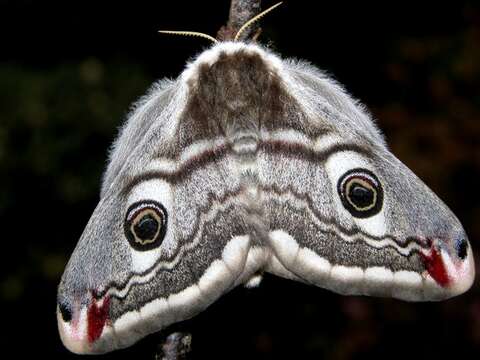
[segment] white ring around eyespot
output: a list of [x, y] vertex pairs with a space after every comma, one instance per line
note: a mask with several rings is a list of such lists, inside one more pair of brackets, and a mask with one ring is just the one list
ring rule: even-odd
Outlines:
[[353, 151], [342, 151], [331, 155], [327, 160], [325, 166], [330, 180], [334, 203], [339, 214], [344, 219], [349, 219], [364, 232], [372, 236], [381, 237], [386, 235], [388, 230], [385, 215], [385, 210], [388, 205], [388, 194], [384, 194], [383, 205], [382, 209], [379, 213], [368, 218], [355, 218], [344, 208], [337, 190], [337, 185], [340, 178], [347, 172], [356, 168], [364, 168], [379, 176], [376, 171], [366, 157]]
[[173, 223], [174, 219], [173, 212], [173, 196], [170, 184], [160, 179], [151, 179], [151, 180], [140, 183], [131, 190], [126, 204], [125, 211], [135, 202], [153, 200], [161, 204], [167, 212], [168, 220], [166, 232], [161, 245], [157, 248], [145, 251], [138, 251], [134, 249], [129, 245], [132, 263], [132, 271], [140, 273], [150, 269], [161, 256], [170, 256], [175, 250], [177, 245], [173, 233]]

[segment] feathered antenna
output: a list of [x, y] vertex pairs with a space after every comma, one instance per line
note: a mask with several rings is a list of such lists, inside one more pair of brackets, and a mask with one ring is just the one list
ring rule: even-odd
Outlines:
[[246, 23], [240, 28], [235, 36], [234, 41], [238, 40], [242, 33], [246, 29], [261, 18], [274, 9], [282, 4], [284, 2], [280, 2], [276, 4], [265, 10], [246, 22]]
[[192, 36], [204, 38], [209, 40], [213, 42], [213, 43], [217, 43], [219, 41], [210, 35], [199, 32], [187, 31], [177, 31], [161, 30], [157, 31], [160, 33], [177, 35], [184, 36]]
[[[271, 11], [282, 4], [284, 2], [279, 2], [255, 16], [242, 25], [238, 31], [237, 31], [233, 40], [238, 41], [242, 33], [250, 26]], [[209, 40], [214, 43], [218, 43], [218, 40], [211, 36], [200, 32], [188, 31], [180, 31], [160, 30], [159, 33], [168, 34], [178, 35], [183, 36], [194, 36], [204, 38]]]

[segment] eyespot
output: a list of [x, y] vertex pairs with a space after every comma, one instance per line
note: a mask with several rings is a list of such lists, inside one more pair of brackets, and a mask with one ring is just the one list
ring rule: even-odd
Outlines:
[[159, 203], [152, 200], [142, 201], [132, 204], [127, 211], [124, 226], [125, 234], [130, 244], [135, 250], [142, 251], [150, 250], [160, 246], [166, 234], [167, 220], [167, 210]]
[[358, 169], [353, 169], [344, 174], [338, 181], [338, 192], [344, 207], [354, 216], [358, 218], [365, 218], [370, 217], [380, 212], [383, 204], [383, 190], [380, 182], [376, 176], [370, 171], [366, 169], [356, 168]]

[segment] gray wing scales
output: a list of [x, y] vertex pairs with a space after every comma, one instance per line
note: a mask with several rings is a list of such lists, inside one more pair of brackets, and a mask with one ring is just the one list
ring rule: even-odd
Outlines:
[[[269, 240], [275, 255], [284, 267], [303, 280], [343, 294], [360, 294], [392, 296], [392, 288], [391, 277], [394, 271], [406, 271], [420, 273], [425, 269], [418, 254], [399, 253], [393, 245], [393, 240], [386, 235], [369, 235], [368, 230], [363, 230], [344, 213], [334, 198], [338, 195], [323, 164], [326, 160], [321, 156], [317, 159], [307, 160], [293, 159], [288, 155], [276, 154], [261, 154], [266, 170], [261, 174], [266, 213], [270, 229]], [[366, 272], [368, 277], [373, 272], [372, 279], [364, 277]]]
[[59, 287], [58, 295], [60, 332], [65, 345], [75, 352], [105, 352], [130, 345], [145, 335], [195, 315], [237, 284], [240, 278], [247, 277], [257, 269], [253, 266], [246, 267], [252, 232], [245, 207], [244, 188], [235, 171], [237, 159], [220, 127], [208, 123], [208, 117], [201, 117], [202, 103], [192, 102], [196, 89], [186, 84], [181, 86], [177, 83], [173, 90], [168, 87], [153, 93], [138, 106], [113, 149], [111, 161], [106, 173], [101, 201], [95, 210], [68, 264]]
[[127, 160], [134, 150], [142, 141], [143, 137], [147, 134], [149, 129], [160, 121], [164, 123], [170, 120], [169, 115], [172, 106], [175, 102], [174, 97], [179, 82], [165, 80], [154, 84], [151, 88], [133, 107], [128, 116], [128, 120], [120, 130], [117, 138], [111, 146], [108, 165], [103, 178], [100, 197], [104, 195], [119, 173]]
[[[266, 222], [269, 229], [268, 242], [276, 261], [271, 263], [269, 270], [279, 275], [299, 279], [344, 294], [356, 294], [394, 297], [406, 300], [438, 300], [456, 295], [471, 279], [470, 275], [460, 281], [458, 267], [466, 266], [454, 249], [460, 238], [465, 240], [465, 233], [454, 215], [412, 172], [388, 151], [380, 134], [367, 113], [337, 85], [318, 71], [306, 65], [290, 64], [283, 76], [284, 99], [282, 112], [275, 118], [266, 117], [257, 155], [259, 188], [261, 189]], [[296, 126], [291, 126], [293, 112]]]
[[461, 224], [445, 205], [387, 149], [382, 136], [362, 107], [348, 96], [340, 86], [309, 65], [283, 60], [258, 46], [238, 43], [221, 43], [204, 52], [173, 82], [165, 82], [155, 87], [135, 108], [114, 144], [103, 182], [100, 201], [84, 231], [62, 277], [58, 290], [57, 319], [62, 340], [71, 351], [79, 353], [101, 353], [128, 346], [147, 334], [195, 315], [236, 285], [245, 282], [251, 287], [259, 283], [258, 273], [265, 270], [281, 276], [314, 284], [340, 293], [391, 296], [407, 300], [436, 300], [462, 293], [471, 286], [474, 276], [472, 252]]

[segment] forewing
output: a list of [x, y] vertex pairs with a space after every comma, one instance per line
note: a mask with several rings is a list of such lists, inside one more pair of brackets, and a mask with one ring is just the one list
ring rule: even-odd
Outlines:
[[268, 240], [275, 255], [269, 270], [283, 276], [299, 279], [344, 294], [356, 294], [390, 296], [406, 300], [434, 300], [453, 296], [469, 288], [473, 280], [473, 261], [466, 236], [459, 222], [446, 206], [405, 166], [388, 151], [379, 132], [363, 109], [344, 92], [338, 85], [307, 65], [291, 64], [281, 72], [286, 100], [282, 114], [274, 119], [267, 119], [258, 157], [259, 181], [262, 190], [267, 221], [270, 231]]
[[183, 83], [168, 84], [175, 88], [159, 89], [150, 95], [136, 111], [130, 121], [140, 121], [140, 124], [127, 124], [114, 148], [105, 178], [102, 199], [93, 214], [67, 266], [58, 291], [60, 333], [65, 344], [70, 350], [80, 353], [100, 353], [128, 346], [147, 334], [161, 329], [170, 324], [193, 316], [235, 285], [244, 268], [250, 241], [240, 183], [232, 169], [235, 165], [235, 159], [218, 127], [200, 125], [190, 102], [194, 89]]

